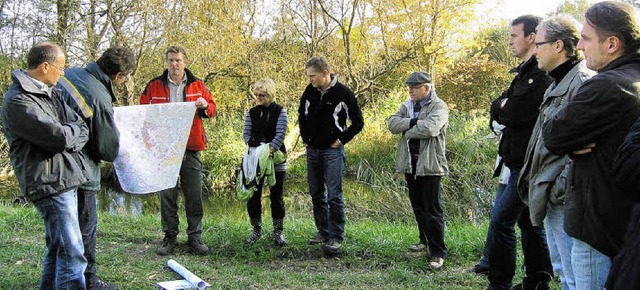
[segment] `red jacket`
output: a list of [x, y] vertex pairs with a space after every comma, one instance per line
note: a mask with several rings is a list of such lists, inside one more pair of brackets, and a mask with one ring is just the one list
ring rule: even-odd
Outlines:
[[[184, 91], [185, 101], [195, 101], [200, 97], [204, 98], [209, 105], [206, 109], [197, 109], [191, 129], [187, 145], [187, 150], [198, 151], [203, 151], [206, 147], [206, 136], [201, 118], [207, 118], [214, 117], [216, 112], [216, 105], [210, 93], [203, 82], [197, 78], [187, 69], [185, 70], [187, 81]], [[170, 99], [170, 94], [167, 82], [168, 80], [168, 69], [160, 76], [155, 78], [148, 83], [144, 91], [140, 97], [140, 104], [151, 104], [168, 103]]]

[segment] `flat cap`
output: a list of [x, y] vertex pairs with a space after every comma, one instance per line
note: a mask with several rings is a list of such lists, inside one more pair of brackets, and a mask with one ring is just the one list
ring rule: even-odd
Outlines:
[[427, 83], [432, 83], [432, 76], [429, 74], [425, 72], [414, 72], [409, 76], [405, 82], [406, 85], [410, 86], [422, 84]]

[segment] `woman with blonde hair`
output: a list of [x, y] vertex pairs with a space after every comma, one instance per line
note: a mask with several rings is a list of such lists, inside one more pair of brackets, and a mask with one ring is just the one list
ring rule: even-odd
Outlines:
[[[269, 144], [268, 149], [272, 155], [278, 151], [286, 153], [284, 142], [288, 127], [286, 110], [275, 102], [275, 96], [276, 90], [274, 81], [268, 78], [256, 80], [253, 89], [253, 93], [256, 99], [256, 105], [249, 110], [246, 115], [243, 134], [244, 140], [248, 147], [257, 147], [263, 144]], [[276, 246], [283, 246], [287, 243], [282, 234], [283, 230], [283, 220], [285, 216], [285, 209], [283, 197], [286, 161], [274, 165], [275, 177], [275, 184], [270, 187], [271, 214], [273, 221], [273, 239]], [[259, 240], [262, 235], [261, 220], [262, 204], [261, 206], [262, 190], [265, 180], [264, 176], [258, 180], [257, 188], [246, 204], [253, 231], [244, 245], [252, 245]]]

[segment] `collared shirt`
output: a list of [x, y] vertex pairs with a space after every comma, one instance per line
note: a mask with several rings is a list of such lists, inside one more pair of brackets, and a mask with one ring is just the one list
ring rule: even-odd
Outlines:
[[30, 79], [36, 86], [39, 89], [44, 92], [49, 96], [51, 96], [52, 88], [53, 87], [49, 86], [42, 82], [32, 77], [25, 72], [25, 74], [24, 75]]
[[[422, 100], [418, 102], [414, 102], [414, 109], [419, 102], [420, 108], [424, 108], [427, 104], [431, 97], [431, 92], [429, 92], [428, 96]], [[420, 110], [414, 110], [413, 114], [413, 118], [417, 118], [419, 115]]]
[[177, 102], [181, 102], [185, 101], [184, 90], [186, 85], [187, 79], [186, 73], [185, 73], [182, 80], [178, 84], [173, 81], [170, 76], [167, 76], [168, 80], [168, 85], [170, 93], [170, 102], [172, 103]]

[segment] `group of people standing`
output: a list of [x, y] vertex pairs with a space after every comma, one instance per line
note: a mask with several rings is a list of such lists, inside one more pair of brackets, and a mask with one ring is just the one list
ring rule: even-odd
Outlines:
[[[627, 268], [638, 258], [624, 253], [623, 238], [628, 227], [630, 237], [626, 243], [632, 244], [636, 224], [630, 224], [632, 207], [640, 201], [639, 190], [620, 177], [633, 175], [640, 163], [632, 163], [635, 147], [632, 130], [628, 142], [622, 144], [640, 113], [640, 28], [635, 8], [627, 3], [608, 1], [598, 3], [587, 9], [583, 26], [570, 16], [561, 15], [543, 19], [528, 14], [512, 20], [509, 44], [514, 55], [523, 61], [513, 71], [516, 75], [510, 86], [491, 106], [491, 128], [501, 136], [497, 174], [504, 168], [511, 173], [506, 186], [500, 187], [492, 211], [483, 258], [471, 271], [489, 276], [489, 289], [548, 289], [554, 270], [560, 277], [563, 289], [616, 289], [634, 289], [639, 285], [629, 272], [637, 273], [637, 268]], [[520, 227], [525, 277], [521, 283], [512, 288], [512, 281], [516, 267], [516, 239], [514, 226]]]
[[[496, 174], [502, 178], [491, 216], [483, 258], [471, 271], [489, 276], [489, 289], [511, 289], [516, 267], [516, 222], [521, 230], [526, 278], [515, 289], [548, 289], [554, 271], [559, 274], [564, 289], [603, 289], [609, 276], [607, 289], [626, 289], [638, 279], [623, 265], [640, 264], [634, 245], [640, 243], [640, 235], [629, 222], [640, 220], [640, 207], [632, 219], [632, 208], [639, 200], [638, 172], [640, 124], [640, 101], [640, 29], [634, 8], [626, 3], [608, 1], [595, 4], [587, 10], [583, 27], [566, 14], [545, 19], [528, 15], [516, 18], [511, 24], [509, 44], [514, 55], [522, 61], [509, 88], [491, 104], [491, 128], [501, 136]], [[118, 289], [115, 285], [105, 283], [96, 275], [95, 254], [97, 220], [96, 192], [100, 189], [100, 161], [114, 161], [119, 147], [119, 134], [113, 118], [114, 86], [125, 83], [136, 66], [133, 51], [121, 46], [109, 47], [99, 59], [81, 68], [65, 68], [65, 54], [58, 45], [46, 42], [35, 45], [27, 55], [27, 69], [12, 72], [13, 85], [4, 97], [1, 111], [2, 129], [10, 145], [10, 158], [23, 194], [35, 205], [45, 224], [47, 250], [41, 280], [41, 289]], [[301, 138], [306, 146], [307, 176], [316, 230], [307, 241], [331, 255], [340, 252], [344, 240], [345, 218], [342, 184], [346, 146], [362, 129], [365, 123], [353, 91], [338, 81], [325, 57], [312, 57], [304, 66], [309, 82], [300, 99], [298, 117]], [[429, 252], [429, 265], [436, 270], [443, 267], [448, 251], [444, 239], [444, 221], [440, 190], [442, 177], [448, 173], [445, 144], [449, 113], [446, 103], [437, 96], [431, 74], [417, 71], [406, 79], [409, 97], [387, 121], [389, 132], [400, 135], [395, 170], [405, 176], [419, 235], [418, 243], [408, 248], [412, 252]], [[158, 192], [164, 240], [156, 252], [162, 256], [172, 254], [177, 244], [179, 187], [183, 191], [189, 250], [203, 256], [210, 250], [202, 239], [202, 166], [200, 154], [207, 147], [203, 119], [215, 117], [216, 105], [205, 84], [186, 68], [188, 60], [185, 48], [172, 45], [164, 55], [167, 68], [162, 75], [150, 81], [140, 97], [140, 104], [194, 102], [196, 109], [176, 187]], [[261, 146], [272, 159], [270, 177], [255, 174], [255, 189], [246, 201], [252, 231], [244, 245], [251, 246], [262, 237], [262, 188], [268, 178], [275, 245], [280, 247], [288, 244], [283, 234], [285, 213], [283, 197], [287, 158], [272, 158], [286, 153], [284, 141], [288, 126], [286, 109], [276, 103], [276, 82], [264, 77], [252, 85], [256, 105], [246, 112], [243, 135], [248, 152]], [[622, 243], [628, 227], [626, 243]]]

